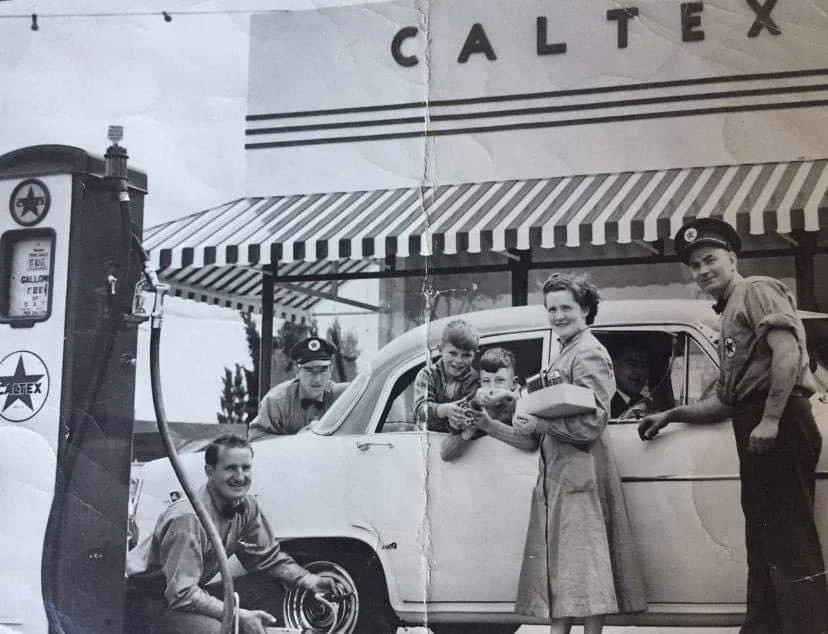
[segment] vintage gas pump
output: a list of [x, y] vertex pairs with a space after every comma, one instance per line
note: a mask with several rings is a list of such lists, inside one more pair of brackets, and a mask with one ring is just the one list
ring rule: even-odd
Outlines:
[[[141, 267], [130, 242], [133, 231], [140, 237], [147, 177], [140, 171], [126, 169], [126, 151], [114, 142], [105, 160], [69, 146], [47, 145], [24, 148], [0, 156], [0, 632], [69, 632], [119, 633], [123, 631], [124, 562], [134, 400], [137, 330], [124, 324]], [[118, 192], [127, 190], [131, 201], [131, 218], [125, 217]]]

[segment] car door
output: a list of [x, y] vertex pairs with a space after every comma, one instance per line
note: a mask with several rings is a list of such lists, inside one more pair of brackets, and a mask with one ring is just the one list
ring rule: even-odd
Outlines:
[[417, 430], [413, 414], [413, 380], [424, 361], [421, 357], [402, 361], [387, 379], [374, 410], [374, 419], [368, 424], [366, 432], [349, 439], [347, 503], [350, 522], [375, 540], [374, 547], [386, 568], [386, 577], [392, 602], [396, 598], [403, 603], [422, 604], [426, 597], [428, 559], [425, 548], [428, 532], [425, 514], [427, 503], [426, 488], [427, 434]]
[[[462, 456], [451, 462], [442, 461], [439, 447], [447, 434], [428, 432], [427, 437], [427, 550], [431, 567], [427, 594], [431, 610], [452, 609], [451, 604], [485, 603], [488, 610], [510, 610], [515, 599], [529, 517], [531, 494], [538, 475], [538, 454], [517, 449], [488, 436], [474, 440]], [[519, 377], [524, 379], [538, 372], [549, 363], [549, 331], [535, 331], [485, 339], [481, 344], [481, 352], [496, 345], [511, 350], [516, 357]]]
[[[705, 611], [727, 610], [729, 605], [742, 603], [744, 598], [745, 562], [743, 523], [740, 507], [738, 459], [729, 421], [694, 426], [676, 422], [663, 430], [655, 440], [646, 443], [639, 440], [636, 420], [612, 421], [609, 431], [623, 485], [627, 508], [642, 563], [651, 611], [658, 611], [658, 604], [682, 604], [677, 609], [684, 611], [706, 606]], [[606, 340], [608, 335], [670, 337], [673, 347], [665, 378], [676, 404], [692, 403], [706, 397], [715, 387], [718, 370], [712, 345], [701, 332], [691, 328], [665, 326], [661, 328], [623, 328], [606, 330], [598, 336]]]
[[[444, 463], [440, 456], [440, 446], [447, 434], [416, 429], [413, 413], [413, 381], [425, 359], [402, 363], [386, 382], [387, 386], [377, 406], [378, 420], [372, 431], [354, 439], [354, 455], [350, 463], [349, 507], [353, 523], [376, 535], [383, 562], [390, 567], [389, 582], [392, 598], [396, 595], [403, 604], [430, 603], [430, 609], [440, 609], [439, 604], [481, 602], [510, 604], [514, 601], [525, 536], [532, 487], [537, 474], [537, 453], [520, 451], [486, 436], [477, 440], [456, 462]], [[511, 349], [523, 361], [518, 369], [525, 374], [538, 372], [548, 359], [548, 334], [541, 331], [483, 340], [481, 350], [498, 344]]]

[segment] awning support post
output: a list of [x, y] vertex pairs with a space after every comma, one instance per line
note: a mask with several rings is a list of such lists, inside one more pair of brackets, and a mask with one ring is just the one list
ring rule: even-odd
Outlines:
[[817, 310], [815, 287], [815, 257], [817, 243], [816, 232], [800, 232], [797, 237], [799, 244], [795, 251], [794, 261], [795, 271], [797, 304], [800, 309], [807, 310]]
[[531, 251], [517, 251], [511, 250], [510, 254], [517, 257], [509, 259], [509, 266], [511, 278], [511, 284], [512, 306], [524, 306], [528, 304], [528, 280], [531, 261]]
[[272, 263], [262, 267], [262, 324], [260, 342], [260, 354], [258, 388], [259, 402], [263, 399], [270, 387], [270, 383], [272, 367], [274, 311], [274, 285], [278, 264]]

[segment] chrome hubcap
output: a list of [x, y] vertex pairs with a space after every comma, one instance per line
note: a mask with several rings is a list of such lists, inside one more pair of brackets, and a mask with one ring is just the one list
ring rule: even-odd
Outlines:
[[309, 571], [320, 576], [332, 578], [349, 591], [350, 595], [338, 600], [316, 595], [308, 590], [293, 588], [286, 593], [283, 606], [285, 625], [289, 628], [327, 634], [354, 634], [359, 611], [359, 599], [356, 584], [346, 570], [337, 564], [329, 561], [314, 561], [304, 567]]

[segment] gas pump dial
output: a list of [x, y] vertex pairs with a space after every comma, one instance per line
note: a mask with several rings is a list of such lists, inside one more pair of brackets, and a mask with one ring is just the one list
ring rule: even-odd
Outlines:
[[0, 322], [7, 323], [13, 328], [32, 327], [37, 321], [47, 321], [51, 313], [52, 297], [52, 286], [51, 282], [54, 272], [55, 233], [52, 228], [15, 230], [4, 233], [0, 239], [0, 254], [4, 254], [0, 266]]

